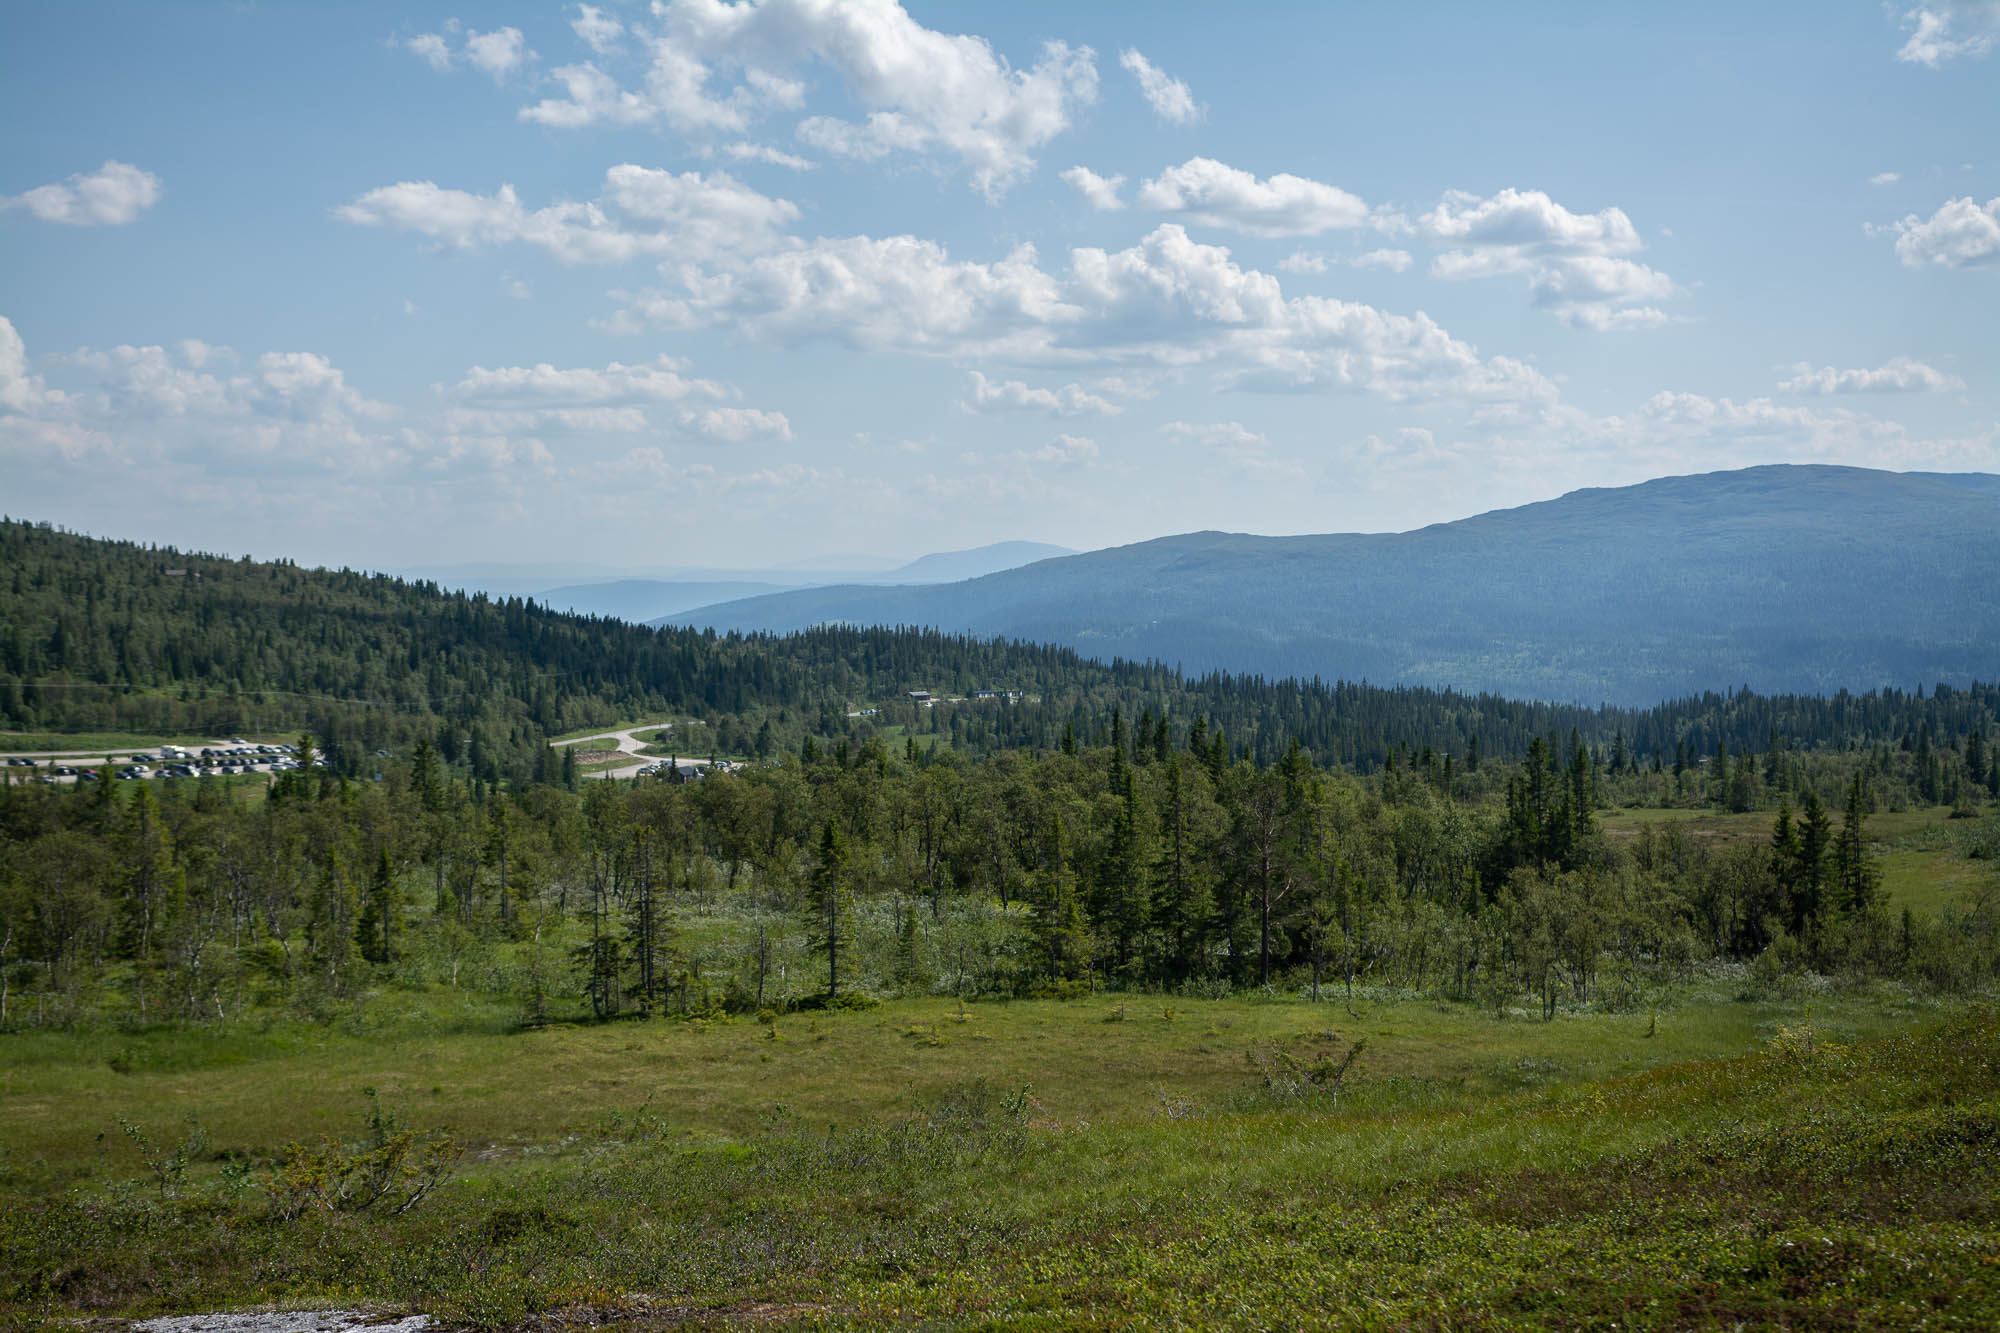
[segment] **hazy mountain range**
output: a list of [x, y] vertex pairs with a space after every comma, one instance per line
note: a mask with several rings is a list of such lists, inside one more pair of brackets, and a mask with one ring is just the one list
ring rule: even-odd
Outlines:
[[672, 616], [676, 622], [723, 629], [786, 631], [822, 623], [903, 624], [1056, 642], [1101, 658], [1151, 658], [1188, 668], [1440, 685], [1526, 697], [1641, 705], [1713, 688], [1819, 692], [2000, 677], [2000, 477], [1983, 474], [1903, 474], [1842, 467], [1770, 466], [1574, 492], [1557, 499], [1403, 533], [1270, 537], [1204, 531], [1029, 564], [961, 582], [923, 587], [841, 586], [755, 595]]
[[763, 568], [665, 566], [638, 570], [579, 564], [537, 566], [478, 564], [415, 567], [394, 571], [406, 577], [429, 580], [448, 588], [532, 598], [554, 609], [642, 622], [655, 620], [709, 604], [778, 592], [834, 585], [916, 585], [969, 579], [1051, 557], [1074, 554], [1069, 548], [1028, 541], [1005, 541], [966, 550], [930, 553], [908, 563], [848, 552]]

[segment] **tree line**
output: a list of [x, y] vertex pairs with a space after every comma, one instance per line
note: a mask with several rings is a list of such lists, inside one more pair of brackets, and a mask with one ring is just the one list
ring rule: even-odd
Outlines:
[[[1603, 832], [1603, 812], [1663, 777], [1646, 764], [1608, 765], [1576, 734], [1533, 738], [1520, 761], [1401, 755], [1369, 775], [1321, 763], [1296, 742], [1265, 766], [1216, 741], [1204, 718], [1178, 729], [1113, 711], [1104, 736], [977, 757], [869, 736], [680, 785], [665, 781], [493, 784], [424, 740], [370, 781], [307, 764], [259, 788], [215, 780], [0, 787], [0, 1022], [231, 1021], [271, 1010], [331, 1016], [380, 985], [453, 988], [503, 1000], [530, 1020], [856, 1003], [885, 994], [1070, 995], [1101, 989], [1214, 994], [1235, 987], [1343, 993], [1371, 984], [1552, 1017], [1564, 1004], [1623, 1003], [1707, 960], [1749, 960], [1774, 977], [1809, 968], [1891, 975], [1943, 989], [1991, 985], [2000, 961], [2000, 910], [1991, 894], [1933, 918], [1885, 908], [1866, 821], [1919, 780], [1915, 752], [1884, 748], [1815, 756], [1800, 786], [1774, 789], [1770, 838], [1716, 849], [1661, 821], [1622, 843]], [[2000, 858], [2000, 818], [1978, 805], [1959, 827], [1975, 855]]]

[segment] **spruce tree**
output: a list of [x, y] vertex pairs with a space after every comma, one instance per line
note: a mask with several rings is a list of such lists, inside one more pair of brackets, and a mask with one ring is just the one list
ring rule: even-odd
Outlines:
[[1063, 824], [1059, 815], [1050, 815], [1043, 855], [1034, 926], [1037, 948], [1047, 963], [1051, 980], [1061, 980], [1074, 975], [1085, 951], [1088, 932], [1070, 864]]
[[826, 956], [828, 968], [827, 999], [838, 999], [841, 953], [847, 941], [851, 893], [848, 849], [834, 818], [829, 815], [824, 824], [811, 876], [811, 902], [810, 943], [814, 951]]
[[1840, 906], [1851, 914], [1863, 914], [1873, 907], [1879, 883], [1879, 872], [1869, 855], [1863, 826], [1865, 818], [1865, 791], [1863, 775], [1856, 772], [1849, 787], [1842, 825], [1835, 848], [1835, 874]]
[[1829, 817], [1816, 791], [1809, 790], [1804, 813], [1799, 825], [1799, 850], [1797, 875], [1794, 883], [1790, 925], [1794, 934], [1804, 934], [1817, 919], [1825, 899], [1825, 888], [1828, 870], [1827, 855], [1833, 836]]
[[1159, 814], [1158, 850], [1154, 866], [1153, 923], [1163, 956], [1161, 972], [1171, 979], [1184, 979], [1197, 971], [1212, 911], [1212, 900], [1201, 864], [1190, 805], [1189, 778], [1180, 755], [1174, 754], [1167, 760], [1165, 789]]

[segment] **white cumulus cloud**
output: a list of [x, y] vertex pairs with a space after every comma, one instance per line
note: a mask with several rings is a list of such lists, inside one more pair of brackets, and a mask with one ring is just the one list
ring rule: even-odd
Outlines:
[[622, 163], [609, 169], [599, 201], [563, 202], [530, 211], [510, 184], [490, 196], [442, 187], [430, 181], [404, 182], [372, 190], [334, 212], [349, 223], [413, 231], [461, 249], [517, 243], [536, 245], [563, 263], [619, 264], [641, 255], [673, 254], [692, 258], [731, 248], [756, 248], [776, 243], [778, 229], [800, 216], [796, 204], [764, 195], [724, 173], [679, 173]]
[[1817, 394], [1878, 393], [1945, 391], [1965, 388], [1963, 380], [1907, 356], [1897, 356], [1875, 369], [1839, 369], [1800, 363], [1793, 368], [1793, 377], [1778, 385], [1782, 392]]
[[404, 48], [424, 59], [435, 71], [444, 72], [452, 67], [452, 54], [450, 45], [444, 36], [438, 33], [423, 33], [407, 39], [403, 42]]
[[0, 208], [25, 208], [40, 221], [78, 226], [127, 225], [157, 202], [162, 192], [161, 179], [152, 172], [112, 159], [93, 172], [75, 174], [61, 182], [41, 185], [14, 197], [0, 196]]
[[63, 400], [59, 392], [49, 390], [43, 380], [29, 371], [25, 342], [9, 319], [0, 315], [0, 411], [26, 413]]
[[468, 63], [498, 80], [522, 66], [529, 57], [521, 31], [511, 26], [487, 33], [469, 32], [465, 45], [465, 58]]
[[1200, 244], [1169, 222], [1125, 250], [1071, 249], [1067, 271], [1050, 272], [1027, 245], [992, 263], [956, 259], [938, 243], [909, 236], [824, 239], [705, 266], [662, 263], [663, 288], [614, 295], [626, 303], [614, 326], [631, 331], [651, 325], [683, 329], [725, 327], [750, 340], [787, 344], [826, 338], [865, 350], [1028, 364], [1168, 368], [1213, 365], [1223, 383], [1252, 389], [1366, 389], [1395, 399], [1453, 397], [1479, 402], [1553, 402], [1555, 387], [1532, 368], [1506, 357], [1485, 358], [1422, 314], [1404, 317], [1357, 303], [1307, 296], [1287, 298], [1273, 275], [1239, 266], [1225, 247]]
[[1619, 254], [1641, 249], [1641, 241], [1628, 216], [1615, 206], [1590, 215], [1571, 212], [1542, 191], [1507, 188], [1486, 199], [1463, 191], [1450, 191], [1435, 209], [1419, 218], [1418, 230], [1433, 242], [1486, 249], [1500, 248], [1527, 253], [1580, 253]]
[[1195, 423], [1182, 420], [1176, 420], [1165, 424], [1161, 429], [1163, 433], [1209, 446], [1261, 447], [1267, 443], [1266, 437], [1234, 421], [1214, 423]]
[[1933, 69], [1959, 57], [1978, 58], [1987, 55], [2000, 40], [2000, 0], [1931, 0], [1926, 5], [1906, 11], [1901, 18], [1910, 35], [1896, 54], [1898, 61], [1923, 65]]
[[1953, 268], [1985, 267], [2000, 262], [2000, 196], [1980, 205], [1970, 196], [1948, 201], [1926, 220], [1911, 214], [1893, 225], [1897, 253], [1902, 263], [1912, 268], [1932, 264]]
[[1035, 151], [1070, 127], [1076, 109], [1095, 100], [1098, 81], [1093, 51], [1047, 41], [1032, 67], [1016, 69], [981, 37], [926, 29], [893, 0], [657, 0], [652, 9], [655, 25], [631, 33], [643, 50], [647, 67], [630, 87], [590, 61], [552, 71], [564, 94], [521, 109], [522, 119], [566, 129], [602, 123], [631, 126], [659, 123], [686, 135], [744, 134], [762, 115], [802, 107], [806, 88], [793, 71], [816, 64], [832, 70], [867, 114], [854, 121], [811, 115], [796, 127], [800, 139], [827, 153], [867, 160], [895, 153], [945, 153], [969, 167], [975, 188], [996, 199], [1033, 168]]
[[1366, 226], [1373, 220], [1368, 206], [1358, 197], [1334, 186], [1284, 173], [1262, 179], [1209, 157], [1195, 157], [1142, 184], [1137, 196], [1142, 207], [1179, 215], [1201, 224], [1231, 228], [1262, 237], [1314, 235], [1330, 230]]
[[1385, 248], [1364, 252], [1348, 261], [1352, 266], [1360, 268], [1377, 268], [1399, 273], [1410, 267], [1414, 258], [1408, 250]]
[[558, 368], [547, 362], [528, 367], [470, 368], [462, 380], [445, 391], [453, 400], [477, 405], [542, 408], [677, 402], [688, 397], [727, 398], [731, 391], [715, 381], [685, 377], [685, 364], [663, 355], [651, 363], [629, 364], [613, 362], [604, 368]]
[[602, 8], [579, 3], [571, 27], [578, 37], [599, 54], [606, 54], [615, 49], [624, 32], [624, 26], [620, 20], [608, 14]]
[[1339, 260], [1322, 253], [1298, 250], [1279, 262], [1278, 267], [1283, 271], [1312, 275], [1324, 275], [1334, 263], [1341, 263], [1351, 267], [1365, 269], [1380, 269], [1399, 273], [1407, 269], [1414, 261], [1410, 251], [1396, 248], [1382, 248], [1368, 251]]
[[1137, 81], [1143, 95], [1156, 114], [1164, 120], [1177, 125], [1191, 124], [1202, 117], [1202, 109], [1196, 104], [1189, 86], [1186, 82], [1171, 77], [1153, 64], [1136, 49], [1128, 48], [1120, 54], [1120, 63]]
[[767, 145], [745, 141], [738, 141], [727, 146], [724, 151], [731, 157], [741, 161], [756, 161], [784, 167], [796, 171], [814, 170], [817, 164], [808, 159]]
[[[487, 74], [500, 83], [537, 57], [527, 48], [522, 30], [511, 26], [484, 33], [466, 28], [455, 18], [443, 24], [443, 31], [423, 33], [403, 40], [400, 44], [439, 72], [446, 72], [461, 63]], [[455, 51], [452, 43], [454, 38], [460, 39]]]
[[684, 424], [713, 439], [736, 443], [762, 437], [789, 440], [793, 438], [792, 428], [784, 413], [746, 408], [712, 408], [696, 413], [689, 413], [683, 418]]
[[1089, 437], [1065, 433], [1059, 434], [1039, 449], [1011, 455], [1023, 461], [1046, 463], [1064, 467], [1084, 466], [1096, 460], [1101, 453], [1097, 442]]
[[1016, 411], [1038, 411], [1061, 417], [1085, 415], [1116, 415], [1123, 411], [1119, 405], [1100, 395], [1092, 393], [1079, 384], [1070, 383], [1055, 389], [1031, 386], [1020, 380], [991, 381], [982, 372], [972, 371], [972, 397], [963, 403], [967, 410], [980, 413], [994, 413]]
[[1419, 218], [1415, 229], [1435, 244], [1454, 247], [1433, 257], [1432, 275], [1453, 281], [1525, 274], [1535, 304], [1573, 326], [1601, 330], [1649, 327], [1665, 323], [1668, 317], [1657, 305], [1678, 292], [1670, 277], [1628, 256], [1644, 247], [1637, 230], [1623, 210], [1613, 207], [1594, 213], [1573, 213], [1543, 192], [1508, 188], [1486, 198], [1459, 191], [1449, 192], [1435, 209]]
[[1123, 209], [1125, 204], [1119, 193], [1127, 179], [1122, 175], [1104, 177], [1084, 166], [1077, 165], [1060, 172], [1060, 178], [1070, 185], [1095, 209], [1101, 211], [1115, 211]]
[[264, 352], [239, 374], [216, 373], [220, 363], [234, 360], [234, 354], [196, 339], [181, 340], [175, 347], [120, 345], [101, 350], [85, 348], [54, 359], [56, 365], [88, 381], [79, 392], [50, 389], [41, 376], [27, 374], [25, 350], [10, 323], [0, 323], [0, 449], [53, 449], [72, 463], [88, 452], [126, 460], [178, 460], [225, 474], [253, 465], [261, 474], [344, 470], [377, 471], [407, 456], [385, 425], [397, 412], [349, 384], [343, 371], [322, 354], [304, 351]]

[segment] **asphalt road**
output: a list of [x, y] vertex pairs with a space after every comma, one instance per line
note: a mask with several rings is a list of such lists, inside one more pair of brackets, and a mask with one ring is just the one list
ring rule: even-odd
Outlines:
[[[589, 736], [550, 742], [553, 747], [588, 745], [594, 742], [616, 741], [615, 749], [631, 762], [585, 775], [589, 777], [625, 779], [638, 776], [644, 767], [666, 761], [658, 756], [646, 756], [639, 753], [645, 743], [638, 739], [638, 733], [671, 730], [671, 724], [649, 723], [622, 730], [612, 731]], [[680, 762], [705, 765], [707, 761], [684, 755]]]

